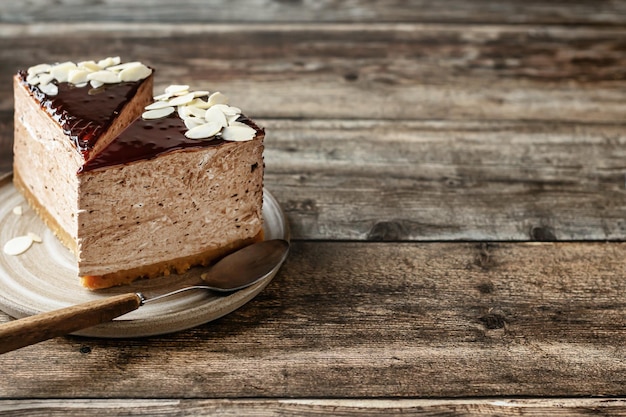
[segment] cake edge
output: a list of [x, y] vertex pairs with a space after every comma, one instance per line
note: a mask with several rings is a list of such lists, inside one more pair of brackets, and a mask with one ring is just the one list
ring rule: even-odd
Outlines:
[[[163, 275], [169, 275], [174, 272], [180, 274], [195, 266], [207, 266], [218, 259], [246, 246], [264, 240], [264, 233], [262, 228], [257, 235], [251, 238], [238, 240], [222, 247], [210, 249], [201, 253], [125, 270], [99, 276], [80, 276], [81, 284], [89, 290], [94, 290], [129, 284], [137, 280], [154, 278]], [[46, 208], [42, 206], [23, 183], [18, 172], [13, 170], [13, 183], [15, 187], [25, 198], [30, 207], [35, 211], [38, 216], [60, 241], [69, 250], [76, 256], [76, 249], [75, 240], [71, 238], [49, 213]]]
[[77, 257], [78, 248], [75, 239], [67, 233], [50, 213], [31, 192], [30, 190], [22, 180], [15, 164], [13, 167], [13, 183], [15, 187], [25, 199], [30, 207], [34, 210], [37, 215], [61, 242], [69, 250]]

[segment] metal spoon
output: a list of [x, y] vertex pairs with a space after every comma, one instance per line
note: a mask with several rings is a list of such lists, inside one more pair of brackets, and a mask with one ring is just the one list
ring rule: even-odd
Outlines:
[[164, 294], [148, 298], [141, 293], [129, 293], [105, 298], [8, 322], [0, 325], [0, 354], [106, 322], [136, 309], [145, 304], [186, 291], [195, 290], [208, 290], [222, 292], [232, 292], [251, 286], [271, 273], [275, 267], [281, 264], [287, 256], [289, 245], [285, 240], [275, 239], [252, 244], [223, 258], [210, 268], [202, 277], [205, 285], [197, 285], [186, 287]]

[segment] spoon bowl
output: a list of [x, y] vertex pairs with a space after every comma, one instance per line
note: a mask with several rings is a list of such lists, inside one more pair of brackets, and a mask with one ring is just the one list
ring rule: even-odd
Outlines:
[[271, 273], [275, 267], [283, 262], [288, 254], [289, 244], [286, 240], [274, 239], [252, 244], [224, 257], [215, 264], [206, 272], [200, 275], [205, 285], [194, 285], [182, 288], [160, 295], [147, 298], [141, 293], [136, 293], [141, 299], [141, 305], [191, 290], [207, 290], [224, 293], [237, 291], [253, 285]]

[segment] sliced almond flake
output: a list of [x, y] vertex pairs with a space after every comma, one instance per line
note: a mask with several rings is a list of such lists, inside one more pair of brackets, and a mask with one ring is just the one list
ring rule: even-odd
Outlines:
[[170, 105], [175, 106], [182, 105], [186, 104], [190, 102], [195, 98], [193, 94], [194, 93], [189, 93], [182, 96], [177, 97], [169, 101]]
[[51, 68], [51, 65], [47, 64], [37, 64], [39, 65], [31, 66], [27, 71], [28, 75], [35, 75], [46, 72], [49, 72]]
[[99, 71], [101, 69], [97, 64], [95, 61], [92, 60], [88, 61], [82, 61], [76, 64], [78, 68], [87, 70], [91, 72]]
[[228, 100], [227, 96], [226, 96], [220, 92], [215, 92], [209, 96], [208, 103], [210, 106], [218, 104], [228, 104]]
[[56, 96], [58, 93], [58, 89], [57, 85], [51, 83], [43, 85], [40, 85], [39, 88], [43, 93], [49, 96]]
[[187, 108], [186, 111], [188, 115], [192, 115], [195, 117], [200, 118], [204, 118], [206, 111], [197, 107], [193, 106], [184, 106]]
[[232, 115], [226, 116], [227, 118], [228, 124], [231, 125], [239, 122], [236, 121], [239, 119], [240, 115], [238, 114], [236, 115]]
[[189, 106], [198, 107], [199, 105], [206, 104], [206, 101], [204, 101], [200, 98], [194, 98], [193, 100], [188, 103], [184, 104], [187, 106]]
[[120, 64], [121, 60], [119, 56], [115, 56], [117, 57], [108, 57], [99, 61], [98, 61], [97, 65], [102, 69], [108, 68], [108, 67]]
[[74, 69], [69, 72], [68, 77], [68, 82], [72, 83], [73, 84], [77, 84], [87, 82], [87, 76], [89, 73], [88, 71], [80, 69]]
[[106, 70], [111, 71], [120, 71], [131, 67], [143, 65], [141, 62], [137, 61], [131, 61], [133, 62], [122, 63], [120, 64], [107, 67]]
[[14, 256], [22, 254], [30, 248], [33, 242], [32, 237], [28, 236], [20, 236], [15, 238], [14, 238], [5, 243], [3, 250], [5, 254]]
[[54, 78], [52, 74], [47, 73], [43, 73], [39, 75], [39, 84], [44, 84], [42, 85], [48, 84], [54, 80]]
[[163, 93], [165, 94], [158, 95], [153, 97], [154, 100], [156, 101], [169, 100], [172, 96], [172, 95], [168, 93]]
[[39, 84], [40, 83], [40, 79], [39, 75], [33, 74], [27, 76], [26, 81], [29, 84], [34, 86]]
[[72, 70], [77, 68], [73, 62], [67, 62], [61, 63], [53, 66], [50, 70], [50, 74], [52, 74], [55, 79], [59, 82], [67, 82], [69, 73]]
[[21, 216], [23, 213], [23, 211], [22, 206], [18, 205], [19, 206], [15, 206], [12, 211], [15, 215]]
[[151, 104], [145, 107], [145, 110], [155, 110], [167, 107], [171, 107], [171, 105], [166, 101], [156, 101]]
[[190, 89], [188, 85], [171, 85], [167, 87], [166, 86], [165, 90], [165, 94], [168, 94], [172, 95], [176, 93], [182, 92], [186, 92]]
[[88, 83], [86, 82], [82, 82], [84, 83], [80, 83], [76, 84], [76, 87], [81, 88], [87, 86]]
[[171, 114], [175, 111], [175, 107], [166, 107], [161, 109], [151, 110], [147, 111], [142, 114], [142, 118], [147, 120], [154, 119], [158, 119], [164, 117], [165, 117]]
[[194, 97], [198, 98], [201, 97], [208, 97], [210, 94], [210, 92], [205, 90], [201, 90], [199, 91], [194, 91]]
[[228, 124], [228, 122], [225, 115], [219, 108], [215, 107], [210, 107], [212, 108], [207, 109], [205, 113], [204, 118], [209, 122], [214, 122], [218, 124], [223, 127], [226, 127]]
[[190, 114], [189, 111], [190, 107], [188, 106], [178, 106], [177, 109], [178, 114], [181, 119], [184, 119], [192, 116]]
[[42, 243], [43, 241], [41, 237], [35, 233], [33, 232], [28, 232], [28, 236], [33, 240], [31, 241], [38, 243]]
[[228, 116], [239, 115], [241, 114], [241, 109], [238, 108], [233, 106], [230, 106], [226, 104], [217, 104], [213, 107], [220, 109], [224, 114]]
[[185, 125], [189, 130], [206, 123], [203, 119], [196, 118], [192, 117], [188, 117], [183, 120]]
[[184, 133], [186, 137], [192, 139], [206, 139], [214, 136], [219, 133], [222, 128], [218, 123], [212, 122], [206, 123], [193, 128]]
[[152, 72], [152, 70], [143, 64], [139, 64], [139, 65], [126, 68], [119, 72], [119, 77], [122, 82], [133, 82], [141, 80], [147, 78]]
[[92, 87], [92, 88], [96, 89], [104, 85], [104, 83], [100, 81], [94, 80], [90, 80], [90, 82], [89, 82]]
[[88, 80], [93, 80], [101, 82], [105, 84], [109, 84], [116, 83], [120, 82], [118, 75], [109, 71], [104, 70], [90, 73], [87, 75]]
[[252, 128], [244, 124], [241, 124], [237, 123], [224, 128], [222, 132], [222, 139], [229, 141], [248, 141], [253, 139], [256, 135], [256, 131]]
[[205, 110], [213, 106], [206, 101], [199, 98], [194, 99], [192, 102], [188, 104], [197, 108]]

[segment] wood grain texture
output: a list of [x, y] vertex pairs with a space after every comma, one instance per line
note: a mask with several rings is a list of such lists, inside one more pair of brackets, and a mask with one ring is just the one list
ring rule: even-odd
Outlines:
[[528, 244], [432, 243], [428, 244], [356, 243], [295, 243], [284, 267], [261, 295], [238, 311], [215, 322], [171, 336], [129, 340], [59, 338], [0, 356], [0, 366], [5, 376], [0, 379], [0, 391], [2, 398], [285, 398], [387, 398], [501, 396], [624, 396], [626, 383], [625, 334], [626, 318], [625, 243], [542, 243]]
[[626, 137], [623, 125], [502, 122], [460, 122], [308, 120], [307, 121], [274, 120], [262, 120], [268, 131], [266, 142], [266, 185], [283, 205], [291, 224], [292, 235], [299, 239], [410, 240], [621, 240], [626, 239], [626, 189], [625, 184]]
[[609, 24], [623, 24], [626, 20], [626, 5], [619, 1], [602, 1], [586, 0], [566, 1], [562, 0], [547, 2], [536, 0], [521, 2], [513, 0], [440, 0], [435, 2], [426, 0], [379, 0], [375, 1], [355, 0], [348, 2], [337, 0], [314, 1], [240, 0], [225, 2], [218, 0], [201, 1], [197, 0], [172, 2], [165, 0], [155, 0], [139, 2], [128, 2], [117, 0], [85, 0], [53, 3], [43, 0], [33, 0], [26, 2], [8, 2], [0, 11], [0, 22], [56, 22], [79, 21], [154, 22], [335, 22], [339, 21], [356, 22], [442, 22], [507, 23]]
[[[399, 24], [271, 25], [178, 25], [152, 24], [128, 26], [113, 24], [40, 25], [0, 25], [0, 78], [7, 79], [20, 68], [26, 68], [34, 63], [85, 59], [86, 51], [98, 51], [98, 56], [117, 55], [142, 60], [157, 68], [155, 83], [157, 92], [170, 83], [187, 83], [196, 88], [220, 89], [253, 117], [413, 120], [441, 119], [468, 120], [530, 120], [584, 122], [621, 122], [626, 111], [624, 85], [626, 78], [626, 30], [622, 28], [568, 28], [553, 26], [496, 26]], [[0, 110], [12, 110], [12, 97], [9, 82], [0, 85]]]
[[285, 399], [199, 400], [192, 399], [170, 400], [78, 400], [70, 402], [58, 400], [0, 400], [0, 416], [18, 416], [22, 415], [50, 417], [80, 415], [100, 415], [106, 409], [107, 416], [197, 416], [236, 416], [240, 415], [264, 417], [277, 416], [287, 416], [310, 417], [322, 415], [345, 416], [418, 416], [444, 417], [494, 415], [505, 417], [510, 416], [542, 416], [546, 415], [572, 417], [594, 415], [626, 416], [626, 400], [622, 398], [602, 399], [571, 399], [567, 398], [545, 399], [466, 399], [462, 400], [446, 399], [440, 400], [418, 399], [351, 399], [339, 400], [317, 399]]

